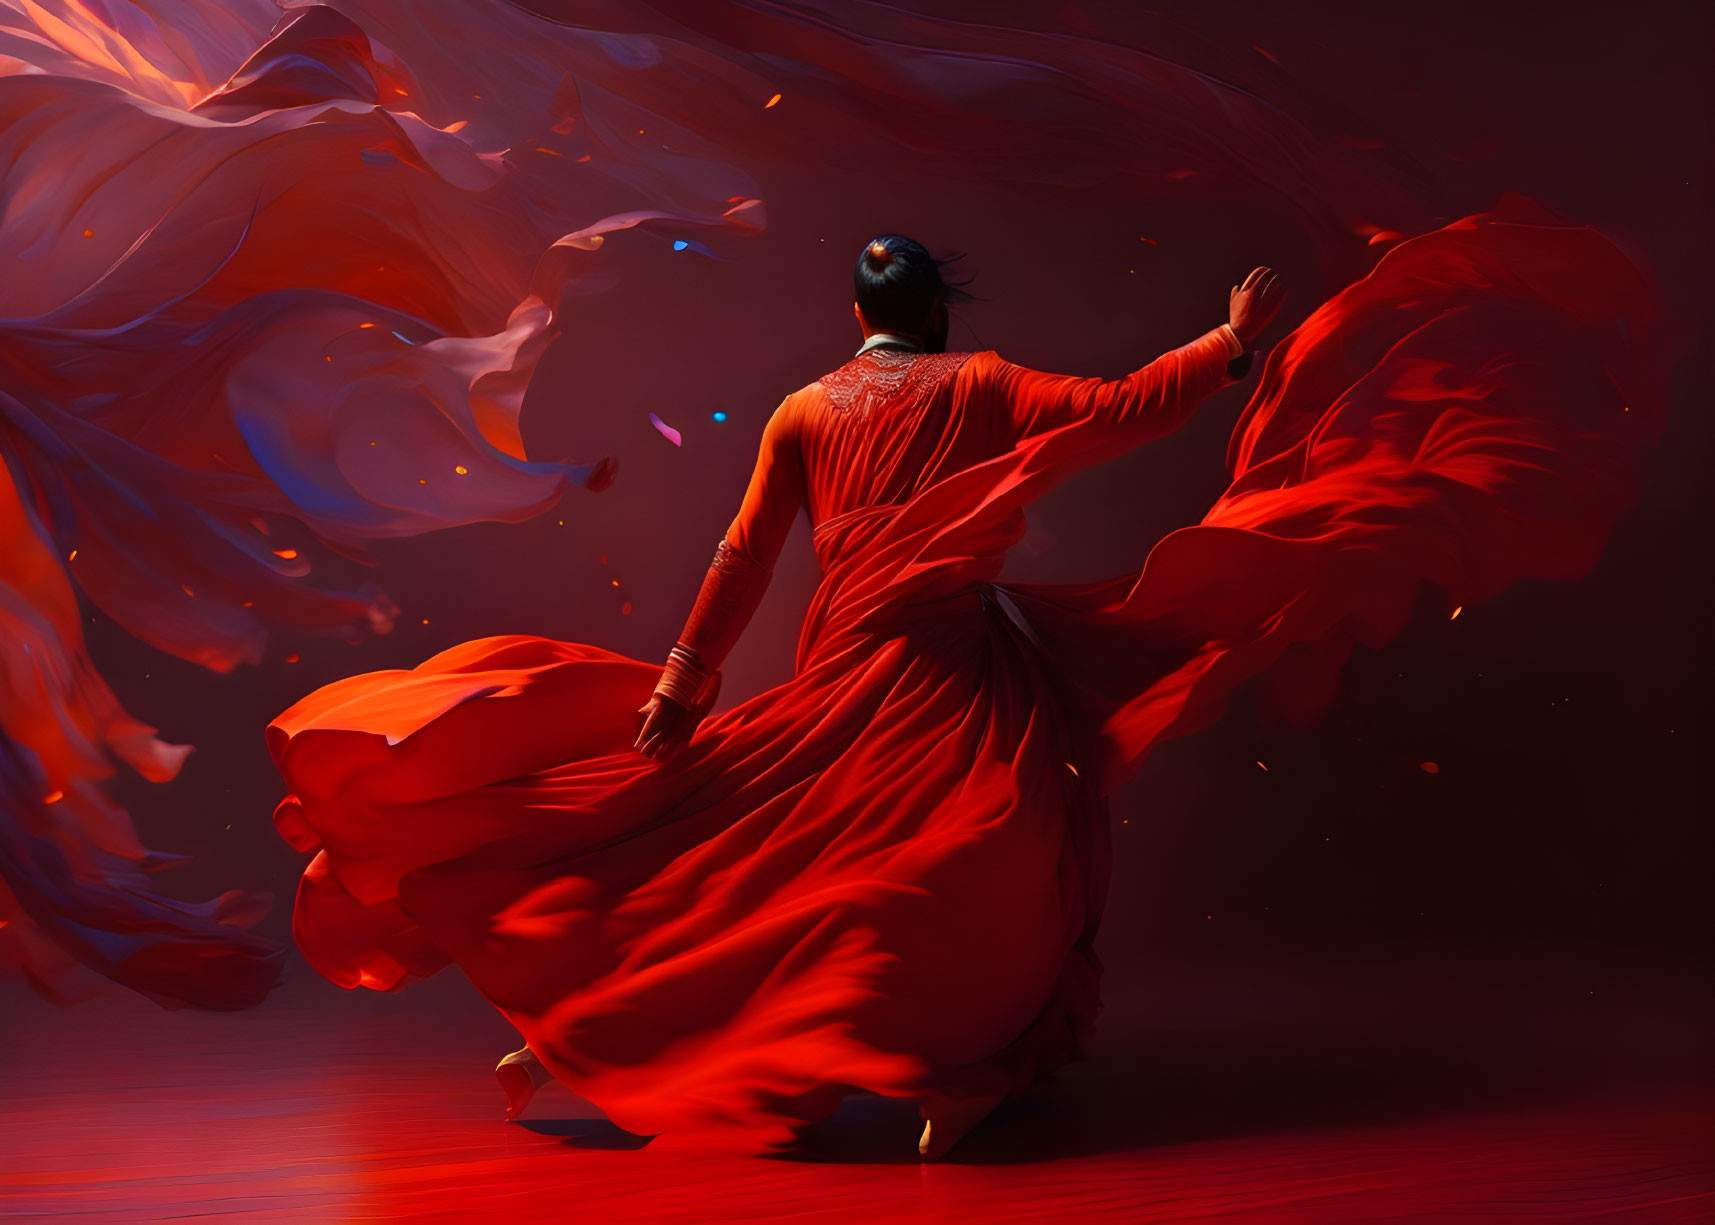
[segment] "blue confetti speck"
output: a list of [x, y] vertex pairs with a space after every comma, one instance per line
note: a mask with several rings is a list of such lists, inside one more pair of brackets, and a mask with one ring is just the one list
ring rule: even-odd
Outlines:
[[685, 240], [675, 240], [672, 245], [674, 251], [684, 251], [690, 244]]
[[395, 330], [391, 333], [396, 337], [408, 344], [415, 344]]
[[727, 421], [727, 413], [724, 411], [715, 411], [712, 415], [713, 420], [718, 423]]

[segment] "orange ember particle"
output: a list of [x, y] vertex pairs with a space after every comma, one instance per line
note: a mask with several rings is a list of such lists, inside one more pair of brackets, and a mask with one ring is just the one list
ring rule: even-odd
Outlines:
[[457, 465], [455, 468], [455, 473], [459, 475], [468, 475], [468, 469], [462, 465]]
[[1439, 767], [1437, 763], [1433, 761], [1425, 761], [1420, 763], [1420, 769], [1424, 772], [1432, 775], [1438, 773]]
[[616, 588], [619, 586], [619, 580], [615, 579], [610, 581], [612, 586]]
[[1140, 236], [1138, 241], [1152, 245], [1158, 245], [1156, 240], [1151, 238]]
[[333, 361], [331, 355], [324, 355], [324, 361], [329, 362]]
[[83, 231], [83, 236], [87, 238], [93, 236], [93, 229], [89, 228], [85, 228]]
[[273, 551], [275, 556], [288, 560], [292, 560], [298, 558], [298, 552], [294, 549], [288, 548]]
[[1068, 769], [1074, 776], [1078, 776], [1079, 773], [1073, 763], [1067, 762], [1066, 765]]
[[298, 653], [294, 652], [286, 655], [285, 660], [286, 663], [295, 663], [299, 661], [300, 657]]
[[592, 154], [586, 154], [574, 159], [579, 162], [590, 162]]
[[65, 796], [63, 790], [56, 790], [44, 797], [44, 803], [51, 804], [58, 802]]
[[373, 328], [377, 325], [373, 322], [364, 322], [359, 325], [360, 329], [366, 329]]
[[782, 95], [776, 92], [764, 105], [764, 109], [771, 108], [780, 102]]
[[426, 478], [419, 478], [419, 485], [426, 485], [427, 483]]
[[1457, 619], [1462, 611], [1462, 605], [1456, 607], [1453, 611], [1450, 617], [1450, 620]]
[[565, 158], [564, 154], [556, 150], [545, 147], [538, 147], [536, 151], [561, 158]]
[[407, 95], [407, 90], [402, 87], [395, 87], [394, 92], [398, 95], [402, 96]]
[[242, 607], [246, 608], [250, 608], [254, 606], [254, 601], [243, 601]]
[[181, 585], [182, 589], [186, 595], [194, 597], [194, 591], [186, 585]]
[[1255, 763], [1265, 772], [1268, 772], [1268, 767], [1263, 763], [1260, 760]]
[[449, 133], [455, 133], [461, 130], [468, 124], [468, 120], [460, 120], [443, 129]]
[[70, 561], [75, 560], [78, 550], [74, 548], [70, 553], [67, 560]]

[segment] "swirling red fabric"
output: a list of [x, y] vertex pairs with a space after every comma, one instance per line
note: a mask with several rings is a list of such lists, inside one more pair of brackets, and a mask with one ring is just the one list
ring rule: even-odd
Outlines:
[[[505, 155], [508, 127], [545, 132], [554, 112], [576, 117], [575, 98], [555, 104], [565, 69], [485, 61], [461, 75], [425, 36], [390, 49], [332, 7], [114, 1], [0, 10], [0, 254], [12, 271], [0, 291], [0, 653], [0, 878], [0, 966], [17, 967], [57, 999], [79, 998], [109, 978], [165, 1002], [234, 1008], [258, 1001], [277, 977], [284, 950], [246, 931], [267, 899], [235, 892], [212, 904], [179, 903], [144, 875], [175, 860], [147, 850], [99, 782], [120, 766], [166, 782], [186, 755], [125, 714], [84, 651], [78, 597], [147, 644], [220, 672], [258, 661], [275, 627], [354, 639], [389, 629], [395, 609], [375, 583], [328, 580], [330, 553], [364, 559], [369, 542], [485, 520], [518, 521], [553, 505], [569, 485], [604, 486], [614, 464], [531, 461], [517, 428], [525, 388], [556, 329], [556, 299], [611, 231], [672, 223], [676, 233], [750, 233], [761, 221], [742, 174], [695, 156], [589, 168], [581, 195], [554, 194], [546, 171]], [[507, 101], [470, 120], [423, 118], [487, 91]], [[411, 58], [430, 58], [432, 88], [413, 73]]]
[[[791, 681], [707, 720], [683, 755], [662, 766], [630, 751], [631, 719], [659, 669], [590, 645], [517, 637], [471, 641], [408, 671], [359, 675], [311, 694], [270, 726], [270, 747], [292, 791], [275, 816], [283, 837], [314, 856], [296, 901], [296, 939], [318, 969], [337, 983], [393, 990], [454, 961], [515, 1024], [550, 1070], [628, 1129], [762, 1148], [783, 1143], [853, 1089], [926, 1100], [995, 1101], [1083, 1051], [1098, 1005], [1100, 964], [1092, 948], [1109, 866], [1103, 799], [1159, 742], [1210, 723], [1240, 684], [1254, 680], [1294, 718], [1313, 718], [1354, 644], [1379, 645], [1398, 631], [1421, 587], [1470, 605], [1523, 578], [1571, 578], [1589, 567], [1631, 494], [1639, 457], [1659, 424], [1646, 366], [1651, 301], [1636, 270], [1600, 235], [1515, 203], [1402, 244], [1277, 348], [1232, 441], [1233, 484], [1202, 522], [1160, 541], [1141, 572], [1096, 585], [997, 585], [1000, 557], [1023, 533], [1023, 507], [1069, 473], [1171, 429], [1223, 381], [1225, 342], [1208, 337], [1115, 384], [1035, 374], [985, 354], [911, 358], [923, 380], [869, 356], [786, 400], [768, 434], [791, 442], [824, 571]], [[762, 464], [746, 506], [762, 516], [794, 465]]]

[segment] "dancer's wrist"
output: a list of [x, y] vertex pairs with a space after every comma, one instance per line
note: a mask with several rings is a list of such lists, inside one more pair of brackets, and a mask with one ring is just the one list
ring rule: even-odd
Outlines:
[[654, 691], [655, 696], [663, 697], [688, 710], [694, 709], [700, 697], [709, 685], [713, 674], [697, 651], [682, 644], [674, 644]]

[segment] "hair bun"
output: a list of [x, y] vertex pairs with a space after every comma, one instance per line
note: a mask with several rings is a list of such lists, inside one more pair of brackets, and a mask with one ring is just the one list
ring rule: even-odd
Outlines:
[[875, 240], [866, 249], [866, 258], [873, 266], [884, 267], [893, 261], [893, 254], [882, 240]]

